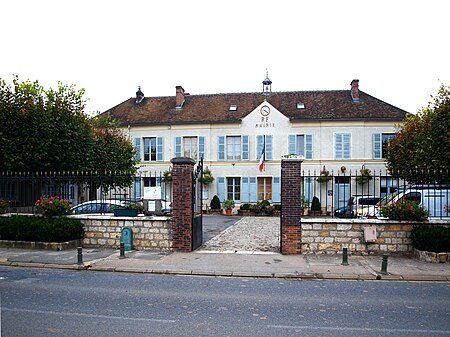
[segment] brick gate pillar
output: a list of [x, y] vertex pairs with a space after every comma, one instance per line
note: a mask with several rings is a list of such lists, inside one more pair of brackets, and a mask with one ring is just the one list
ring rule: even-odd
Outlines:
[[281, 212], [281, 226], [280, 233], [281, 238], [280, 247], [281, 253], [285, 255], [292, 254], [301, 254], [301, 218], [302, 214], [301, 201], [301, 186], [302, 182], [301, 177], [301, 165], [303, 161], [303, 157], [297, 156], [283, 156], [281, 163], [281, 203], [282, 207]]
[[174, 250], [179, 251], [192, 252], [193, 221], [193, 170], [196, 162], [193, 159], [184, 157], [171, 158], [171, 162], [173, 166], [172, 171], [172, 239], [173, 241], [172, 246]]

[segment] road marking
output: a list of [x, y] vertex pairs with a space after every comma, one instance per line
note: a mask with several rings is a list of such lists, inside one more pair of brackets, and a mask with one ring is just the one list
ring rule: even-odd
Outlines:
[[21, 312], [39, 314], [59, 315], [72, 316], [84, 317], [93, 318], [112, 319], [117, 320], [122, 320], [145, 321], [150, 322], [169, 323], [175, 323], [175, 320], [158, 319], [152, 318], [137, 318], [133, 317], [111, 316], [103, 315], [91, 314], [72, 312], [60, 312], [48, 311], [38, 310], [20, 309], [2, 308], [3, 311], [17, 312]]
[[309, 330], [321, 330], [344, 331], [358, 331], [365, 332], [369, 331], [376, 332], [381, 332], [404, 333], [423, 333], [430, 334], [428, 333], [441, 334], [449, 334], [450, 330], [433, 330], [415, 329], [417, 330], [411, 329], [391, 329], [375, 328], [377, 327], [371, 328], [364, 328], [342, 327], [330, 327], [308, 326], [300, 326], [278, 325], [267, 325], [268, 328], [283, 329]]

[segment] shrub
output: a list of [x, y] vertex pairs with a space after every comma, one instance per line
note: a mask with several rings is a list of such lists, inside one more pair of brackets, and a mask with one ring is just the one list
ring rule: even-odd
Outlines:
[[414, 247], [419, 250], [439, 253], [442, 252], [450, 252], [450, 227], [430, 226], [424, 225], [419, 226], [415, 226], [412, 231], [411, 235], [411, 239]]
[[72, 206], [69, 200], [63, 199], [59, 197], [47, 197], [43, 196], [38, 200], [36, 201], [35, 205], [40, 213], [45, 217], [50, 217], [60, 215], [68, 214], [70, 211]]
[[401, 202], [396, 202], [387, 205], [381, 208], [380, 212], [383, 216], [388, 218], [392, 220], [417, 221], [427, 221], [428, 212], [421, 207], [420, 207], [418, 203], [411, 201], [403, 201]]
[[15, 215], [8, 217], [0, 218], [0, 239], [5, 240], [27, 241], [50, 242], [62, 242], [79, 239], [83, 238], [84, 233], [83, 224], [78, 220], [65, 217], [51, 218], [47, 218], [32, 216]]
[[0, 199], [0, 214], [2, 214], [6, 212], [9, 206], [9, 201], [5, 199]]
[[220, 200], [217, 195], [214, 195], [214, 196], [211, 201], [210, 205], [211, 209], [218, 210], [222, 209], [221, 208]]
[[240, 210], [250, 210], [250, 204], [246, 203], [240, 205]]
[[311, 209], [311, 211], [316, 211], [314, 212], [321, 211], [321, 205], [319, 200], [318, 197], [314, 196], [312, 200]]

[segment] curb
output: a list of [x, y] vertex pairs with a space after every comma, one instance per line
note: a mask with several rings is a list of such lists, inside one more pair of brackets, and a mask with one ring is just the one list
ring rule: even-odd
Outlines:
[[234, 277], [272, 278], [279, 279], [308, 280], [337, 280], [360, 281], [368, 281], [379, 280], [383, 281], [428, 282], [450, 282], [450, 276], [434, 275], [407, 275], [379, 274], [375, 275], [371, 274], [348, 274], [330, 273], [326, 274], [320, 273], [299, 273], [293, 272], [275, 273], [263, 272], [257, 273], [238, 271], [234, 272], [228, 271], [181, 270], [130, 268], [115, 267], [109, 266], [93, 266], [89, 263], [81, 265], [76, 264], [68, 265], [39, 263], [33, 262], [11, 262], [6, 260], [0, 260], [0, 266], [18, 267], [25, 268], [35, 268], [86, 271], [109, 272], [144, 274], [179, 275], [196, 276]]

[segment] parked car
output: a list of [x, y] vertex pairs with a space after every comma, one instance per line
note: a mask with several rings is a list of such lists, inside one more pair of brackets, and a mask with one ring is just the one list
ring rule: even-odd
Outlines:
[[450, 218], [449, 205], [450, 207], [450, 189], [448, 186], [430, 185], [416, 185], [394, 193], [389, 195], [380, 201], [368, 211], [367, 216], [369, 218], [374, 218], [385, 219], [380, 213], [380, 209], [384, 206], [397, 202], [401, 202], [407, 200], [416, 202], [427, 211], [429, 215], [428, 219], [446, 219]]
[[348, 199], [347, 206], [347, 217], [361, 217], [367, 214], [371, 208], [377, 204], [382, 198], [369, 195], [354, 195]]
[[334, 212], [334, 217], [341, 218], [346, 218], [348, 217], [347, 212], [347, 207], [345, 206], [343, 207], [337, 208]]
[[126, 201], [116, 200], [110, 200], [95, 200], [89, 201], [79, 204], [75, 206], [71, 209], [72, 214], [80, 214], [109, 213], [113, 213], [113, 209], [117, 207], [122, 208], [126, 205]]

